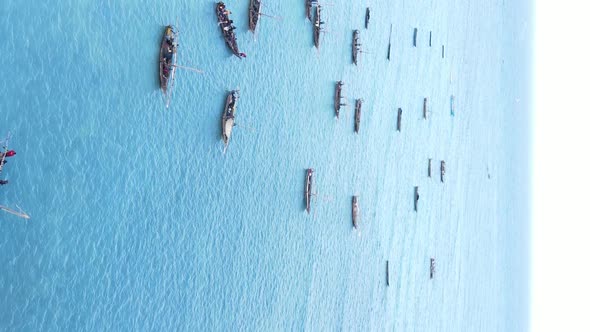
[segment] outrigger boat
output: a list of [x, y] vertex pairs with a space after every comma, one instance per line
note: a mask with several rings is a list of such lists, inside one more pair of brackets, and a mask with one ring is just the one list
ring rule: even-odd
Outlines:
[[346, 104], [341, 102], [343, 98], [342, 93], [342, 88], [344, 84], [342, 81], [338, 81], [336, 85], [336, 88], [334, 100], [335, 113], [337, 118], [339, 118], [339, 115], [341, 106], [346, 106]]
[[441, 182], [445, 183], [444, 182], [444, 177], [446, 170], [446, 164], [444, 160], [442, 160], [441, 163], [440, 167], [440, 171], [441, 175], [440, 176]]
[[415, 186], [414, 189], [414, 211], [416, 211], [417, 212], [419, 196], [418, 186]]
[[320, 32], [322, 31], [321, 27], [324, 23], [321, 19], [321, 6], [317, 4], [316, 8], [314, 24], [313, 30], [314, 34], [314, 43], [315, 47], [319, 49], [320, 37]]
[[400, 108], [398, 108], [397, 119], [397, 130], [398, 132], [401, 131], [401, 127], [402, 113], [402, 109]]
[[358, 99], [356, 100], [355, 111], [355, 128], [354, 126], [355, 133], [357, 133], [358, 134], [360, 126], [361, 111], [363, 100], [364, 99]]
[[360, 34], [359, 30], [354, 30], [353, 32], [353, 36], [352, 55], [352, 60], [355, 65], [357, 65], [358, 54], [360, 51], [360, 45], [361, 47], [360, 40]]
[[368, 26], [370, 18], [370, 8], [368, 7], [366, 8], [365, 23], [365, 29], [368, 29]]
[[314, 170], [312, 168], [308, 168], [307, 170], [306, 179], [305, 192], [306, 210], [309, 215], [311, 208], [312, 183], [313, 179], [313, 174]]
[[358, 200], [358, 196], [353, 196], [352, 201], [352, 219], [353, 227], [356, 229], [358, 229], [358, 217], [359, 211]]
[[253, 33], [255, 32], [258, 21], [261, 14], [260, 12], [261, 8], [261, 1], [259, 0], [250, 0], [249, 13], [249, 30]]
[[227, 149], [231, 135], [233, 127], [235, 126], [235, 114], [237, 106], [237, 102], [239, 98], [239, 90], [233, 90], [229, 92], [227, 97], [225, 107], [222, 116], [222, 138], [224, 142], [225, 146], [224, 151]]
[[170, 103], [171, 93], [174, 82], [174, 77], [176, 68], [177, 48], [176, 33], [171, 25], [167, 25], [164, 31], [164, 35], [161, 42], [159, 65], [160, 86], [166, 102], [166, 108], [168, 108]]
[[433, 278], [435, 271], [436, 267], [435, 263], [435, 259], [434, 258], [430, 258], [430, 279], [434, 279]]
[[245, 58], [246, 54], [239, 51], [237, 43], [237, 39], [234, 32], [235, 28], [232, 23], [234, 22], [229, 19], [229, 12], [226, 8], [224, 2], [218, 2], [216, 5], [216, 12], [218, 20], [219, 25], [227, 46], [228, 46], [234, 55], [240, 58]]
[[427, 98], [424, 98], [423, 107], [423, 118], [426, 119], [427, 119], [427, 115], [428, 111], [427, 106]]
[[432, 165], [432, 158], [429, 158], [428, 163], [428, 175], [429, 179], [431, 177]]
[[0, 206], [0, 210], [2, 210], [6, 212], [25, 219], [30, 219], [30, 217], [28, 214], [21, 210], [20, 211], [16, 211], [5, 206], [1, 205]]

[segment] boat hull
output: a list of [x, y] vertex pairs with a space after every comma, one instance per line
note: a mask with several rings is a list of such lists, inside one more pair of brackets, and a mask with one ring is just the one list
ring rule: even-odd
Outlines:
[[159, 63], [159, 69], [160, 87], [166, 101], [166, 107], [169, 107], [171, 91], [173, 84], [176, 67], [177, 51], [177, 47], [176, 34], [172, 26], [170, 25], [165, 28], [163, 37], [161, 43]]
[[237, 103], [239, 96], [239, 92], [236, 90], [231, 90], [226, 98], [226, 102], [222, 116], [222, 138], [226, 147], [228, 146], [231, 136], [233, 128], [235, 124], [235, 113], [237, 109]]
[[354, 228], [357, 229], [358, 229], [358, 217], [359, 211], [358, 200], [358, 196], [353, 196], [352, 201], [352, 223]]
[[310, 213], [311, 209], [311, 200], [312, 190], [313, 174], [314, 170], [312, 168], [308, 168], [306, 174], [305, 197], [306, 206], [306, 210], [308, 214]]

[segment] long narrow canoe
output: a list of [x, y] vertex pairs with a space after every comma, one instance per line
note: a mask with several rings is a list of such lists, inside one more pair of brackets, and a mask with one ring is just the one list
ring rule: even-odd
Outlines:
[[416, 28], [414, 28], [413, 41], [413, 46], [416, 47], [417, 43], [417, 35], [418, 29]]
[[358, 229], [359, 208], [358, 203], [358, 196], [353, 196], [352, 201], [352, 219], [353, 227], [356, 229]]
[[430, 279], [433, 279], [434, 275], [436, 269], [435, 260], [434, 258], [430, 258]]
[[312, 168], [308, 168], [307, 170], [306, 179], [305, 192], [306, 210], [309, 215], [311, 208], [312, 183], [313, 181], [313, 174], [314, 170]]
[[346, 105], [342, 103], [342, 94], [341, 94], [344, 83], [342, 81], [338, 81], [336, 84], [336, 88], [335, 92], [334, 103], [336, 117], [339, 118], [340, 109], [340, 107]]
[[354, 126], [355, 133], [357, 133], [358, 134], [360, 126], [361, 112], [362, 105], [363, 101], [363, 99], [358, 99], [356, 100], [355, 111], [355, 128]]
[[320, 39], [321, 26], [323, 23], [323, 21], [321, 21], [321, 6], [317, 4], [316, 9], [314, 23], [313, 31], [314, 33], [313, 38], [314, 36], [314, 43], [315, 47], [319, 49]]
[[165, 99], [166, 107], [167, 109], [169, 107], [171, 95], [171, 91], [174, 83], [174, 77], [176, 68], [177, 48], [176, 33], [171, 25], [167, 25], [164, 31], [164, 35], [161, 42], [159, 65], [160, 86]]
[[442, 162], [441, 160], [440, 171], [440, 179], [444, 184], [444, 178], [446, 170], [446, 164], [444, 160]]
[[400, 108], [398, 108], [397, 119], [397, 130], [398, 132], [401, 131], [401, 127], [402, 113], [402, 109]]
[[233, 128], [235, 124], [235, 114], [237, 107], [237, 102], [239, 98], [239, 90], [233, 90], [228, 93], [225, 106], [222, 116], [222, 138], [227, 149], [231, 136]]
[[390, 284], [389, 275], [390, 277], [389, 268], [389, 262], [390, 261], [386, 260], [386, 285], [389, 286]]
[[259, 0], [250, 0], [249, 13], [249, 30], [253, 33], [255, 32], [260, 15], [261, 5], [261, 1]]
[[416, 211], [417, 212], [419, 196], [419, 190], [418, 186], [415, 186], [414, 189], [414, 211]]
[[432, 169], [432, 158], [429, 158], [428, 163], [428, 175], [429, 179], [431, 177]]
[[365, 29], [368, 29], [368, 26], [370, 18], [370, 8], [368, 7], [366, 8], [365, 23]]
[[424, 98], [423, 105], [423, 118], [426, 119], [427, 119], [428, 110], [427, 107], [427, 98]]
[[355, 65], [357, 65], [358, 53], [359, 53], [361, 44], [360, 43], [360, 34], [359, 30], [354, 30], [353, 33], [352, 55], [352, 60]]
[[216, 13], [218, 20], [219, 25], [226, 44], [231, 51], [236, 56], [240, 58], [245, 58], [247, 54], [240, 52], [237, 44], [237, 40], [234, 32], [235, 28], [233, 25], [233, 21], [229, 20], [229, 15], [230, 11], [226, 9], [224, 2], [218, 2], [216, 5]]

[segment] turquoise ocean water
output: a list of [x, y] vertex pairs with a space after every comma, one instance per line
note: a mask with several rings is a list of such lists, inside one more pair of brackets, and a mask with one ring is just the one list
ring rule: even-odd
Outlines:
[[[28, 222], [4, 213], [0, 217], [0, 331], [278, 331], [282, 330], [469, 331], [523, 331], [528, 328], [529, 128], [532, 9], [528, 1], [333, 1], [323, 9], [325, 28], [319, 52], [313, 46], [311, 23], [305, 19], [303, 0], [265, 1], [262, 10], [283, 20], [261, 17], [256, 37], [247, 31], [247, 0], [226, 1], [237, 27], [238, 42], [247, 59], [233, 58], [223, 43], [211, 1], [58, 1], [4, 0], [0, 4], [4, 80], [0, 81], [0, 135], [12, 132], [10, 147], [17, 151], [1, 175], [11, 182], [0, 189], [0, 204], [21, 207], [33, 217]], [[201, 68], [207, 74], [178, 70], [170, 108], [166, 109], [156, 78], [159, 45], [166, 24], [176, 24], [179, 31], [179, 64]], [[227, 90], [241, 89], [234, 132], [226, 155], [222, 154], [220, 120]], [[345, 82], [343, 93], [352, 106], [356, 97], [365, 99], [359, 135], [353, 133], [353, 107], [347, 107], [338, 122], [333, 111], [334, 85], [339, 79]], [[315, 168], [312, 214], [304, 212], [305, 168]], [[358, 67], [351, 64], [352, 29], [360, 29], [363, 50]], [[361, 212], [360, 231], [352, 230], [351, 197], [358, 194]], [[413, 212], [413, 186], [420, 186], [419, 212]], [[438, 181], [439, 160], [446, 160], [446, 183]], [[429, 257], [436, 257], [436, 278], [429, 280]], [[393, 27], [391, 62], [386, 59], [390, 23]], [[373, 9], [368, 31], [364, 29], [364, 13], [367, 5]], [[397, 108], [403, 108], [402, 131], [395, 131]], [[428, 97], [429, 119], [422, 119], [422, 99]], [[385, 260], [390, 262], [390, 287], [385, 284]], [[433, 159], [433, 178], [427, 178], [428, 157]], [[455, 116], [450, 116], [450, 96], [455, 95]], [[412, 46], [413, 28], [418, 28], [417, 48]], [[432, 31], [432, 47], [428, 47], [428, 31]]]

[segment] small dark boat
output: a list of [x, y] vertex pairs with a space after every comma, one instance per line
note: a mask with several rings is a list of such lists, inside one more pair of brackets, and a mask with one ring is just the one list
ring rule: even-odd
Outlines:
[[430, 31], [429, 36], [429, 47], [431, 47], [432, 43], [431, 45], [432, 37], [432, 31]]
[[312, 168], [308, 168], [307, 171], [306, 179], [305, 192], [306, 210], [309, 215], [311, 208], [312, 183], [314, 170]]
[[415, 186], [414, 189], [414, 210], [417, 212], [419, 196], [418, 186]]
[[225, 149], [227, 149], [233, 128], [235, 124], [235, 114], [237, 107], [237, 102], [239, 98], [239, 90], [233, 90], [228, 93], [225, 106], [222, 116], [222, 138], [225, 145]]
[[360, 45], [361, 47], [360, 40], [360, 34], [359, 30], [354, 30], [353, 32], [353, 36], [352, 55], [352, 60], [355, 65], [357, 65], [358, 54], [360, 51]]
[[423, 107], [423, 118], [426, 119], [427, 119], [427, 115], [428, 111], [427, 106], [427, 98], [424, 98]]
[[174, 77], [176, 68], [177, 50], [176, 32], [172, 26], [168, 25], [165, 29], [161, 43], [159, 63], [159, 68], [160, 86], [166, 102], [166, 108], [169, 107], [171, 92], [174, 82]]
[[314, 33], [314, 43], [315, 47], [319, 49], [320, 39], [320, 34], [322, 30], [321, 25], [325, 24], [324, 23], [321, 19], [321, 7], [322, 6], [318, 5], [316, 7], [314, 23], [313, 31]]
[[386, 285], [388, 286], [390, 285], [389, 274], [390, 276], [389, 271], [389, 262], [387, 259], [386, 264]]
[[401, 131], [401, 127], [402, 113], [402, 109], [400, 108], [398, 108], [397, 119], [397, 131]]
[[370, 18], [370, 8], [368, 7], [366, 8], [365, 23], [365, 29], [368, 29], [368, 26]]
[[389, 42], [388, 47], [387, 60], [390, 60], [391, 50], [391, 41], [392, 29], [392, 25], [391, 23], [390, 27]]
[[352, 201], [352, 219], [353, 227], [356, 229], [358, 229], [358, 221], [359, 215], [358, 217], [359, 211], [358, 200], [358, 196], [353, 196]]
[[443, 44], [442, 46], [442, 58], [446, 57], [445, 56], [445, 48]]
[[431, 177], [432, 165], [432, 158], [429, 158], [428, 163], [428, 175], [429, 179]]
[[454, 99], [454, 95], [451, 95], [450, 100], [450, 108], [451, 116], [454, 116], [455, 114]]
[[233, 21], [229, 19], [229, 15], [230, 11], [226, 9], [224, 2], [218, 2], [216, 5], [216, 12], [218, 20], [219, 25], [226, 44], [232, 52], [235, 55], [240, 58], [245, 58], [246, 54], [239, 51], [237, 43], [237, 39], [234, 32], [235, 28]]
[[259, 18], [260, 18], [261, 2], [260, 0], [250, 0], [249, 11], [249, 30], [253, 33], [255, 32]]
[[336, 83], [336, 88], [335, 92], [334, 103], [336, 117], [339, 118], [340, 109], [342, 106], [346, 106], [346, 104], [342, 102], [343, 97], [342, 94], [342, 88], [344, 84], [341, 80]]
[[434, 258], [430, 258], [430, 279], [434, 279], [433, 278], [435, 271], [436, 267], [435, 263], [435, 259]]
[[361, 111], [363, 100], [364, 99], [358, 99], [356, 100], [355, 111], [355, 124], [354, 129], [356, 131], [354, 132], [358, 134], [360, 126]]
[[417, 35], [418, 29], [416, 28], [414, 28], [413, 41], [413, 46], [416, 47], [417, 43]]
[[440, 168], [441, 178], [440, 176], [441, 182], [444, 182], [444, 177], [446, 170], [446, 165], [444, 160], [442, 161], [441, 162]]

